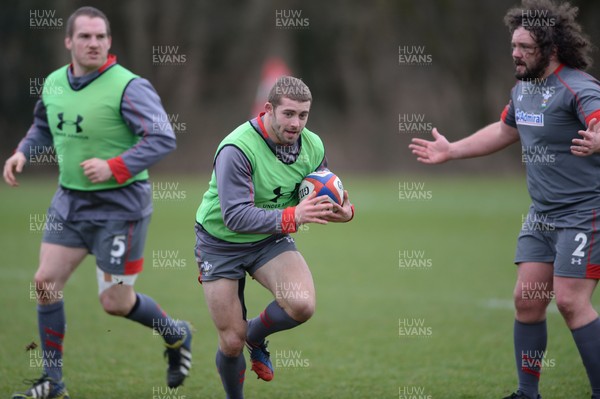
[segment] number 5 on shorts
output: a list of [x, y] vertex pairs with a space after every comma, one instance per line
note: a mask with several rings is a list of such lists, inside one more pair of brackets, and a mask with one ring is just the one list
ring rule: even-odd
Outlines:
[[126, 235], [115, 235], [113, 238], [112, 248], [110, 253], [111, 257], [110, 263], [112, 264], [114, 263], [121, 264], [121, 258], [125, 252], [126, 247], [125, 242]]

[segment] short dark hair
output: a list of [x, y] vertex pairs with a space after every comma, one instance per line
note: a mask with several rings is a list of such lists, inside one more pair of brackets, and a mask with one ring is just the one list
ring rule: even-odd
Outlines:
[[521, 6], [510, 9], [504, 17], [504, 21], [511, 34], [520, 27], [529, 31], [544, 57], [549, 57], [553, 50], [556, 50], [558, 61], [570, 67], [585, 70], [592, 64], [591, 51], [591, 43], [588, 37], [582, 31], [580, 24], [575, 21], [579, 9], [567, 2], [558, 4], [551, 0], [523, 0]]
[[110, 38], [111, 35], [110, 24], [105, 14], [97, 8], [89, 6], [81, 7], [71, 14], [67, 22], [66, 29], [67, 38], [68, 37], [72, 38], [74, 31], [74, 26], [76, 18], [80, 16], [87, 16], [91, 18], [100, 18], [104, 20], [106, 26], [107, 34]]
[[310, 101], [312, 102], [312, 96], [309, 88], [301, 79], [290, 76], [280, 76], [271, 89], [268, 96], [268, 101], [275, 107], [281, 104], [281, 99], [285, 97], [295, 101], [303, 102]]

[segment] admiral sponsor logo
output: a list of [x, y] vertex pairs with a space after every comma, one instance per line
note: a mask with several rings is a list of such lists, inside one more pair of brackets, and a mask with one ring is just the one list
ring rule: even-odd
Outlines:
[[518, 109], [515, 111], [516, 123], [521, 125], [536, 126], [544, 126], [544, 117], [543, 113], [538, 113], [528, 112]]

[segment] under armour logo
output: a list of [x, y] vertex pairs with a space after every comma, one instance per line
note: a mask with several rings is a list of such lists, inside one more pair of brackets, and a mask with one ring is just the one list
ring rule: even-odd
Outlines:
[[287, 193], [282, 193], [282, 188], [281, 186], [274, 189], [273, 193], [277, 196], [270, 200], [270, 202], [277, 202], [279, 198], [284, 196], [287, 195], [291, 198], [295, 193], [297, 194], [300, 184], [301, 183], [296, 183], [295, 187], [294, 188], [291, 192]]
[[111, 257], [110, 259], [110, 263], [113, 264], [119, 264], [121, 263], [120, 258]]
[[281, 194], [282, 187], [281, 186], [274, 189], [273, 192], [273, 193], [277, 196], [270, 200], [272, 202], [277, 202], [279, 198], [283, 196], [283, 194]]
[[76, 133], [80, 133], [83, 131], [80, 125], [80, 124], [83, 120], [82, 116], [78, 114], [77, 117], [76, 121], [68, 120], [64, 120], [64, 113], [58, 113], [57, 117], [58, 115], [59, 122], [57, 126], [58, 130], [63, 130], [63, 125], [67, 124], [68, 125], [75, 125], [76, 127]]
[[581, 260], [582, 262], [581, 258], [572, 258], [571, 260], [571, 264], [574, 264], [581, 265]]

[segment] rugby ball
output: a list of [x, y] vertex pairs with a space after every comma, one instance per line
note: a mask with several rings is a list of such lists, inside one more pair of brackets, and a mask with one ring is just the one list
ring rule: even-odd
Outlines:
[[344, 189], [340, 178], [330, 171], [320, 171], [311, 173], [304, 178], [299, 187], [298, 195], [300, 202], [314, 191], [316, 191], [318, 196], [327, 195], [330, 202], [342, 205], [344, 196]]

